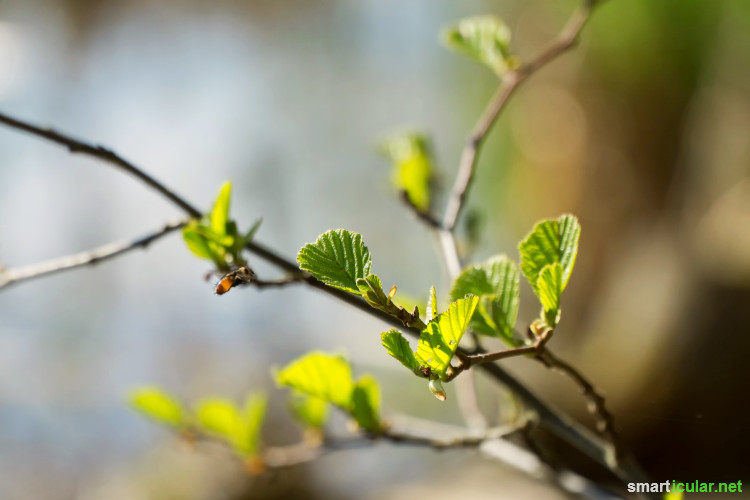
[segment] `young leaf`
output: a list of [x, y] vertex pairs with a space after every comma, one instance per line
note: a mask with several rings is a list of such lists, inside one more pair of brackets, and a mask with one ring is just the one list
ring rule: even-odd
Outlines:
[[400, 332], [394, 329], [381, 333], [381, 338], [382, 344], [386, 349], [388, 353], [406, 367], [413, 371], [417, 370], [420, 364], [415, 357], [410, 345]]
[[297, 259], [301, 269], [309, 272], [317, 279], [330, 286], [355, 294], [361, 293], [357, 285], [357, 279], [364, 278], [370, 274], [371, 264], [371, 257], [368, 249], [364, 244], [360, 234], [354, 233], [342, 229], [329, 231], [319, 236], [315, 243], [307, 244], [299, 251]]
[[573, 269], [577, 255], [580, 232], [580, 226], [576, 218], [571, 215], [564, 215], [556, 220], [547, 220], [540, 222], [519, 246], [521, 257], [521, 269], [543, 305], [543, 319], [548, 326], [554, 328], [559, 320], [560, 310], [560, 297], [567, 284]]
[[316, 397], [346, 409], [350, 406], [353, 384], [350, 366], [342, 356], [328, 354], [320, 352], [312, 352], [292, 362], [276, 374], [277, 384], [286, 386], [308, 395]]
[[233, 402], [229, 400], [220, 398], [208, 398], [201, 401], [197, 404], [196, 411], [198, 422], [203, 430], [220, 438], [236, 447], [242, 440], [244, 432], [242, 418], [239, 410]]
[[351, 414], [360, 427], [371, 432], [378, 432], [381, 427], [379, 415], [380, 393], [378, 385], [374, 378], [368, 376], [364, 376], [355, 384], [352, 396], [352, 405]]
[[509, 49], [511, 34], [509, 29], [499, 18], [489, 15], [465, 18], [456, 25], [446, 30], [443, 35], [443, 40], [446, 46], [475, 60], [487, 66], [500, 76], [515, 64]]
[[474, 295], [451, 303], [448, 309], [429, 322], [427, 326], [421, 333], [415, 357], [420, 364], [430, 367], [434, 373], [440, 375], [444, 374], [452, 358], [476, 308], [479, 298]]
[[231, 196], [231, 182], [226, 182], [221, 188], [213, 208], [210, 214], [210, 226], [213, 231], [219, 235], [225, 235], [227, 232], [226, 226], [229, 219], [229, 211]]
[[382, 284], [380, 279], [377, 275], [371, 274], [364, 278], [360, 278], [356, 280], [357, 286], [361, 295], [373, 307], [379, 309], [383, 309], [387, 307], [389, 300], [382, 288]]
[[[426, 314], [426, 318], [428, 322], [432, 320], [438, 314], [437, 305], [436, 292], [435, 287], [431, 287], [428, 299]], [[463, 297], [458, 298], [464, 298]]]
[[168, 394], [159, 388], [155, 387], [143, 387], [132, 391], [129, 397], [130, 404], [138, 411], [158, 422], [176, 428], [180, 428], [185, 426], [187, 420], [182, 405]]
[[543, 319], [546, 324], [553, 328], [557, 325], [560, 315], [560, 297], [567, 284], [574, 266], [578, 248], [578, 242], [580, 234], [580, 226], [576, 218], [571, 215], [564, 215], [556, 220], [548, 220], [540, 222], [519, 246], [521, 257], [521, 268], [543, 306]]
[[248, 455], [256, 455], [260, 452], [261, 430], [265, 417], [267, 408], [267, 398], [265, 394], [259, 393], [248, 396], [245, 406], [244, 419], [244, 428], [243, 445]]
[[193, 254], [200, 258], [216, 261], [218, 261], [218, 255], [214, 252], [205, 236], [198, 229], [199, 224], [197, 221], [193, 220], [183, 228], [183, 238], [189, 249]]
[[381, 147], [385, 154], [391, 161], [393, 165], [391, 177], [394, 187], [399, 191], [405, 193], [411, 204], [421, 212], [429, 212], [431, 200], [431, 184], [433, 176], [433, 163], [431, 157], [428, 138], [422, 134], [412, 132], [397, 135], [384, 142]]
[[298, 394], [290, 399], [290, 408], [295, 418], [306, 428], [320, 429], [326, 424], [328, 413], [328, 403], [322, 399], [304, 394]]
[[572, 272], [577, 254], [580, 229], [577, 219], [571, 215], [564, 215], [556, 220], [546, 220], [537, 224], [529, 235], [520, 243], [519, 247], [521, 258], [521, 269], [534, 290], [538, 294], [537, 285], [540, 273], [544, 267], [551, 264], [558, 263], [562, 266], [562, 288], [565, 288]]
[[245, 406], [242, 412], [232, 401], [221, 398], [208, 398], [198, 403], [196, 411], [198, 422], [204, 431], [217, 437], [228, 443], [239, 453], [244, 456], [255, 456], [260, 450], [260, 431], [266, 413], [267, 399], [264, 394], [251, 394], [247, 399]]
[[540, 301], [544, 309], [545, 321], [551, 328], [555, 327], [559, 321], [560, 309], [560, 298], [562, 291], [562, 274], [563, 276], [562, 266], [558, 263], [545, 266], [540, 274], [537, 286]]
[[520, 272], [517, 265], [505, 255], [498, 255], [479, 265], [467, 267], [455, 281], [451, 294], [452, 299], [456, 300], [470, 294], [480, 296], [480, 301], [470, 323], [470, 328], [479, 333], [487, 335], [498, 336], [513, 345], [518, 343], [514, 338], [514, 332], [518, 314], [520, 287]]

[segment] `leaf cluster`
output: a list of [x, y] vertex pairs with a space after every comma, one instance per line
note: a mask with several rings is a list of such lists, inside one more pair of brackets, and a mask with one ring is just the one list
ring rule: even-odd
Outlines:
[[183, 238], [188, 248], [195, 256], [212, 261], [219, 272], [226, 272], [234, 268], [247, 265], [241, 254], [246, 245], [251, 240], [262, 222], [259, 218], [253, 225], [250, 230], [243, 234], [239, 234], [236, 222], [229, 217], [232, 184], [228, 181], [222, 187], [210, 213], [200, 219], [193, 219], [183, 228]]

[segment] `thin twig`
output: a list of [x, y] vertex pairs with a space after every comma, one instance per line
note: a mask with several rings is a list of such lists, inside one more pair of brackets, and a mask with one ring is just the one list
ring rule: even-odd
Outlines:
[[290, 274], [282, 278], [271, 280], [254, 279], [249, 284], [259, 289], [283, 287], [292, 284], [303, 283], [309, 276], [300, 272], [295, 274]]
[[538, 70], [572, 47], [589, 18], [594, 4], [594, 0], [585, 0], [583, 4], [573, 15], [556, 39], [529, 62], [505, 74], [502, 82], [475, 126], [463, 150], [457, 174], [443, 218], [442, 225], [444, 231], [453, 231], [466, 201], [466, 197], [474, 176], [478, 153], [489, 131], [516, 88]]
[[583, 374], [570, 364], [562, 360], [549, 351], [539, 354], [539, 360], [549, 367], [559, 371], [573, 380], [589, 402], [589, 410], [597, 419], [597, 430], [611, 443], [611, 456], [607, 459], [615, 465], [624, 453], [615, 425], [614, 415], [610, 412], [606, 406], [606, 401], [604, 397]]
[[[522, 429], [517, 426], [507, 426], [497, 427], [480, 432], [474, 432], [468, 429], [458, 428], [442, 425], [432, 421], [426, 421], [428, 426], [438, 426], [442, 432], [425, 432], [424, 428], [418, 429], [387, 429], [380, 433], [343, 439], [326, 440], [319, 446], [312, 446], [303, 442], [287, 446], [265, 448], [263, 455], [263, 462], [270, 468], [281, 468], [293, 466], [312, 461], [331, 452], [369, 446], [378, 441], [385, 441], [401, 445], [418, 446], [441, 450], [448, 449], [477, 448], [487, 441], [506, 437]], [[444, 430], [449, 427], [449, 431]]]
[[48, 128], [42, 128], [13, 118], [0, 112], [0, 122], [17, 129], [21, 130], [64, 146], [72, 153], [77, 153], [95, 157], [113, 165], [133, 175], [180, 207], [191, 217], [196, 218], [201, 216], [201, 212], [164, 185], [128, 161], [104, 147], [88, 144]]
[[463, 354], [459, 359], [460, 363], [454, 368], [447, 380], [453, 380], [462, 372], [468, 370], [474, 366], [490, 363], [504, 359], [526, 355], [531, 355], [538, 356], [544, 352], [546, 344], [551, 337], [554, 331], [551, 329], [544, 329], [536, 338], [535, 342], [531, 345], [523, 346], [489, 353], [479, 350], [474, 354], [469, 355]]
[[442, 227], [441, 222], [433, 216], [432, 212], [420, 210], [412, 201], [409, 197], [406, 191], [402, 191], [400, 198], [403, 203], [408, 207], [417, 218], [428, 226], [434, 229], [441, 229]]
[[94, 249], [54, 259], [31, 265], [13, 269], [0, 269], [0, 289], [7, 287], [15, 283], [36, 278], [79, 267], [95, 265], [103, 261], [108, 260], [138, 248], [146, 248], [149, 244], [170, 233], [181, 228], [185, 225], [184, 221], [168, 223], [159, 230], [133, 240], [107, 244]]

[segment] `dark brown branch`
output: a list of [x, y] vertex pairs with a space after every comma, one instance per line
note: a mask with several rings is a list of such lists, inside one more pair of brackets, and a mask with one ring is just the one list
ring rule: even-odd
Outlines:
[[186, 223], [182, 221], [167, 224], [159, 230], [131, 241], [112, 243], [90, 250], [15, 269], [0, 269], [0, 289], [22, 281], [28, 280], [80, 267], [94, 265], [139, 248], [145, 248], [151, 243], [168, 234], [183, 227]]
[[259, 289], [270, 288], [278, 288], [293, 284], [302, 283], [305, 281], [308, 275], [300, 273], [291, 274], [281, 278], [273, 280], [267, 280], [255, 279], [249, 284]]
[[570, 364], [562, 360], [549, 351], [545, 351], [539, 356], [539, 360], [550, 368], [557, 370], [572, 379], [589, 402], [589, 410], [597, 420], [597, 430], [611, 443], [611, 456], [607, 457], [611, 464], [617, 464], [624, 453], [615, 425], [614, 415], [610, 412], [606, 406], [606, 401], [604, 397], [583, 374]]
[[544, 329], [536, 338], [535, 342], [531, 345], [523, 346], [489, 353], [480, 351], [474, 354], [469, 355], [465, 354], [458, 356], [460, 362], [453, 370], [447, 380], [452, 380], [464, 371], [476, 366], [518, 356], [529, 355], [538, 356], [544, 352], [546, 344], [549, 340], [554, 332], [552, 329]]
[[406, 191], [402, 191], [400, 198], [403, 203], [408, 207], [417, 218], [428, 226], [434, 229], [441, 229], [442, 227], [441, 222], [437, 219], [436, 219], [432, 213], [421, 210], [410, 200]]
[[47, 128], [42, 128], [13, 118], [4, 114], [0, 113], [0, 122], [16, 129], [21, 130], [64, 146], [72, 153], [78, 153], [94, 157], [111, 164], [133, 175], [140, 180], [163, 195], [186, 212], [191, 217], [196, 218], [201, 216], [201, 212], [164, 185], [131, 163], [106, 148], [85, 143]]

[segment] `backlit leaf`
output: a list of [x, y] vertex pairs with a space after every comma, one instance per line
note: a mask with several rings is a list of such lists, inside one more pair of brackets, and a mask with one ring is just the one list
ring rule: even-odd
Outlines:
[[321, 429], [325, 424], [327, 420], [329, 403], [323, 399], [303, 394], [299, 394], [291, 398], [290, 405], [292, 412], [295, 417], [304, 427], [308, 428]]
[[430, 367], [434, 373], [440, 375], [444, 374], [453, 356], [475, 310], [479, 300], [475, 295], [456, 301], [450, 304], [449, 308], [427, 324], [426, 328], [421, 333], [416, 354], [417, 361], [421, 364]]
[[544, 267], [541, 272], [537, 283], [537, 287], [540, 301], [544, 309], [545, 321], [550, 327], [554, 328], [557, 324], [559, 320], [560, 306], [560, 298], [562, 291], [562, 267], [558, 262]]
[[158, 387], [153, 387], [149, 386], [140, 388], [133, 390], [129, 396], [129, 400], [131, 405], [140, 412], [158, 422], [173, 427], [178, 428], [183, 427], [186, 423], [186, 417], [181, 404], [167, 393]]
[[514, 334], [518, 313], [520, 288], [520, 272], [517, 265], [505, 255], [498, 255], [481, 264], [467, 267], [455, 281], [451, 294], [452, 299], [456, 300], [470, 294], [480, 296], [480, 300], [469, 327], [478, 333], [500, 337], [513, 345], [517, 344]]
[[361, 428], [371, 432], [377, 432], [381, 427], [379, 415], [380, 397], [380, 391], [377, 383], [373, 377], [369, 376], [364, 376], [355, 384], [352, 396], [352, 402], [351, 415]]
[[443, 34], [443, 39], [446, 46], [475, 60], [487, 66], [500, 76], [516, 64], [511, 55], [509, 47], [511, 38], [511, 33], [508, 27], [498, 17], [488, 15], [467, 18], [460, 21], [454, 26], [446, 30]]
[[224, 235], [227, 233], [226, 226], [229, 219], [229, 210], [231, 198], [231, 189], [232, 187], [230, 182], [226, 182], [221, 188], [209, 217], [210, 221], [210, 226], [213, 231], [219, 235]]
[[233, 401], [221, 398], [208, 398], [201, 401], [197, 404], [196, 413], [199, 423], [202, 429], [209, 434], [219, 437], [233, 445], [240, 442], [244, 431], [241, 413]]
[[521, 258], [521, 269], [542, 303], [544, 321], [553, 328], [559, 318], [560, 297], [567, 284], [572, 272], [576, 259], [580, 234], [580, 226], [576, 218], [571, 215], [564, 215], [556, 220], [547, 220], [540, 222], [519, 246]]
[[521, 268], [532, 287], [536, 292], [539, 275], [544, 267], [551, 264], [558, 263], [562, 266], [562, 287], [565, 288], [572, 272], [577, 255], [580, 226], [576, 218], [571, 215], [564, 215], [556, 220], [546, 220], [537, 224], [532, 231], [519, 246], [521, 258]]
[[396, 359], [409, 369], [413, 371], [417, 369], [420, 363], [416, 359], [414, 353], [409, 343], [398, 330], [392, 329], [388, 331], [381, 333], [381, 338], [382, 344], [390, 355]]
[[368, 249], [364, 244], [360, 234], [355, 233], [340, 229], [328, 231], [320, 236], [316, 242], [305, 245], [299, 252], [297, 259], [301, 269], [309, 272], [317, 279], [330, 286], [356, 294], [361, 293], [357, 285], [357, 279], [364, 278], [370, 274], [371, 264], [371, 257]]
[[207, 398], [198, 403], [196, 410], [198, 421], [202, 429], [209, 434], [221, 439], [229, 444], [239, 453], [245, 456], [252, 456], [257, 455], [260, 449], [260, 432], [265, 416], [267, 404], [267, 397], [263, 394], [250, 394], [242, 410], [232, 401], [222, 398]]
[[[431, 287], [428, 299], [426, 314], [426, 318], [428, 322], [438, 315], [437, 304], [436, 292], [435, 287]], [[463, 296], [462, 296], [458, 298], [463, 298]]]
[[421, 212], [429, 212], [431, 200], [431, 185], [434, 173], [433, 162], [431, 158], [428, 138], [422, 134], [410, 132], [393, 136], [382, 144], [381, 148], [391, 161], [393, 166], [391, 176], [392, 183], [397, 190], [405, 193], [411, 204]]
[[292, 362], [276, 374], [277, 383], [291, 388], [305, 394], [319, 398], [337, 405], [343, 408], [349, 408], [353, 386], [351, 370], [348, 362], [341, 356], [328, 354], [320, 352], [312, 352]]

